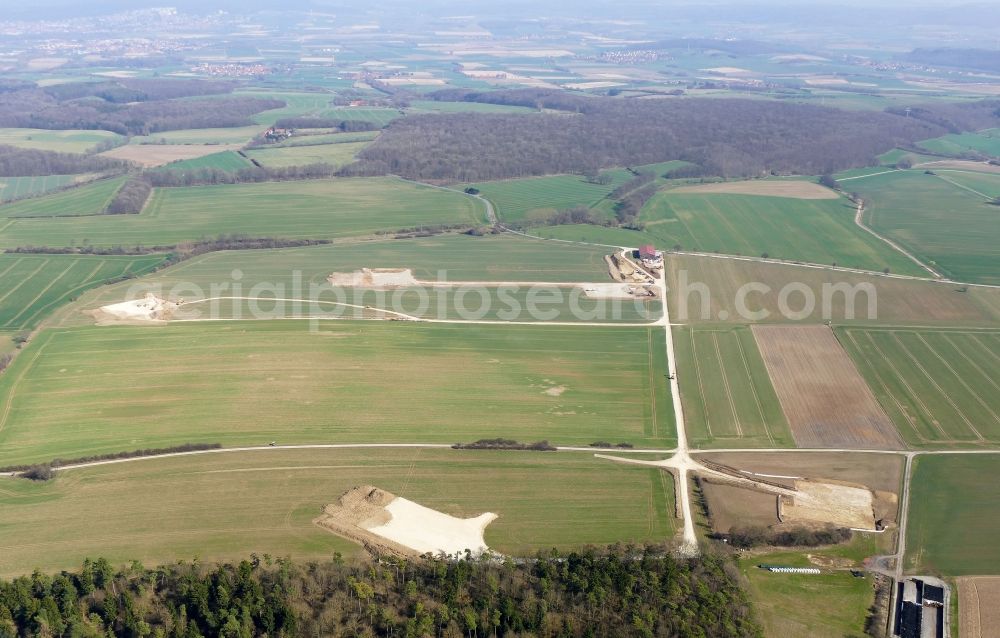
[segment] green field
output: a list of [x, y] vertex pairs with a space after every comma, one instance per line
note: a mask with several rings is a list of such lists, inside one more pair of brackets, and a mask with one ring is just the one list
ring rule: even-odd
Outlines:
[[993, 331], [840, 328], [837, 333], [881, 403], [907, 442], [918, 447], [936, 447], [986, 445], [1000, 443], [1000, 383], [995, 376], [1000, 362], [1000, 333]]
[[59, 305], [89, 289], [121, 276], [142, 274], [151, 270], [164, 258], [159, 254], [139, 257], [111, 256], [0, 254], [0, 330], [20, 330], [32, 327]]
[[1000, 175], [977, 174], [943, 171], [938, 175], [929, 175], [921, 171], [896, 171], [888, 173], [849, 181], [846, 187], [859, 192], [867, 202], [866, 222], [875, 230], [896, 241], [949, 276], [962, 281], [998, 284], [1000, 280], [997, 264], [1000, 260], [1000, 224], [996, 223], [1000, 209], [987, 203], [987, 198], [968, 189], [990, 194], [1000, 189]]
[[1000, 575], [1000, 548], [997, 544], [998, 513], [1000, 509], [1000, 484], [994, 478], [999, 457], [995, 455], [935, 455], [917, 457], [914, 462], [910, 501], [910, 511], [907, 529], [906, 569], [915, 573], [931, 573], [949, 576], [972, 575]]
[[[104, 210], [127, 179], [122, 177], [99, 180], [51, 194], [14, 202], [0, 206], [0, 217], [14, 218], [95, 216], [103, 214]], [[0, 225], [0, 237], [6, 226]], [[44, 239], [36, 245], [45, 245]], [[20, 222], [7, 222], [12, 225]]]
[[683, 250], [759, 257], [764, 254], [775, 259], [831, 264], [874, 270], [887, 268], [896, 273], [922, 275], [927, 274], [906, 257], [856, 227], [853, 222], [854, 208], [846, 199], [830, 200], [812, 200], [754, 195], [676, 193], [666, 189], [654, 196], [642, 211], [638, 220], [646, 226], [642, 232], [613, 228], [566, 226], [533, 229], [539, 236], [635, 246], [645, 243], [652, 243], [662, 248], [680, 246]]
[[265, 125], [252, 125], [240, 127], [197, 129], [186, 129], [153, 133], [147, 136], [136, 136], [131, 138], [130, 143], [135, 144], [156, 144], [162, 142], [170, 144], [242, 144], [248, 142], [266, 129]]
[[429, 113], [444, 113], [467, 112], [490, 113], [510, 113], [517, 114], [538, 112], [537, 109], [522, 106], [493, 104], [473, 102], [447, 102], [428, 100], [415, 100], [410, 102], [407, 112], [412, 114]]
[[749, 584], [749, 594], [768, 637], [807, 636], [811, 638], [865, 638], [864, 628], [868, 610], [874, 600], [871, 577], [855, 578], [847, 571], [828, 571], [818, 575], [773, 573], [757, 568], [760, 563], [813, 567], [800, 552], [779, 552], [752, 556], [740, 561], [740, 569]]
[[851, 266], [873, 270], [889, 268], [894, 272], [922, 275], [927, 274], [905, 257], [854, 226], [854, 206], [846, 200], [810, 200], [752, 195], [675, 193], [665, 190], [652, 198], [639, 217], [646, 225], [646, 231], [660, 246], [669, 247], [678, 244], [687, 250], [756, 256], [766, 253], [772, 258]]
[[345, 142], [333, 144], [323, 144], [290, 146], [279, 148], [267, 148], [252, 150], [246, 152], [249, 157], [258, 161], [265, 167], [279, 168], [319, 163], [324, 163], [339, 167], [354, 161], [354, 156], [367, 146], [368, 142], [360, 142]]
[[[128, 281], [90, 292], [54, 320], [63, 326], [92, 324], [93, 320], [80, 312], [139, 295], [146, 290], [163, 297], [192, 300], [231, 293], [236, 272], [244, 294], [253, 291], [255, 286], [266, 286], [254, 296], [312, 298], [315, 290], [323, 300], [335, 299], [326, 281], [331, 272], [350, 272], [362, 268], [411, 268], [415, 278], [425, 281], [538, 282], [599, 282], [607, 279], [604, 249], [582, 246], [560, 245], [509, 235], [474, 237], [463, 235], [444, 235], [403, 241], [393, 239], [275, 250], [229, 251], [204, 254], [143, 278], [140, 282]], [[359, 302], [379, 307], [391, 307], [399, 297], [410, 314], [437, 316], [437, 296], [432, 289], [427, 292], [432, 301], [421, 313], [412, 293], [367, 290]], [[558, 308], [560, 319], [573, 320], [569, 289], [563, 288], [564, 302], [538, 304], [542, 309]], [[217, 303], [219, 314], [230, 317], [238, 307], [246, 318], [253, 316], [247, 303]], [[506, 307], [498, 297], [498, 287], [485, 284], [484, 288], [490, 296], [492, 318]], [[623, 301], [621, 319], [627, 321], [646, 320], [634, 314], [634, 304]], [[311, 305], [284, 304], [284, 316], [313, 310]], [[456, 290], [448, 291], [445, 316], [454, 316]], [[513, 296], [525, 311], [528, 286], [520, 286]], [[475, 292], [462, 304], [473, 310], [480, 301]], [[651, 312], [659, 316], [659, 302], [646, 302]], [[608, 307], [607, 320], [614, 320], [612, 304], [600, 301]], [[262, 301], [259, 307], [276, 310], [273, 305]], [[326, 313], [334, 309], [323, 305], [316, 309]], [[581, 300], [578, 307], [586, 311], [586, 300]], [[191, 309], [208, 310], [206, 306], [195, 306]], [[212, 296], [213, 287], [221, 292]]]
[[640, 446], [671, 444], [675, 439], [660, 328], [638, 328], [493, 326], [329, 321], [312, 330], [307, 321], [247, 321], [176, 324], [166, 327], [95, 327], [47, 330], [37, 336], [0, 379], [0, 395], [6, 408], [0, 418], [0, 464], [194, 442], [218, 442], [228, 446], [267, 443], [428, 442], [451, 443], [495, 436], [585, 445], [597, 440], [628, 441]]
[[[198, 557], [205, 562], [244, 559], [252, 552], [302, 560], [329, 559], [336, 550], [350, 557], [362, 548], [311, 523], [325, 506], [356, 485], [370, 484], [455, 516], [472, 517], [489, 510], [500, 516], [486, 529], [486, 543], [503, 553], [528, 555], [553, 547], [569, 549], [591, 544], [661, 542], [674, 534], [673, 490], [668, 473], [600, 461], [588, 453], [474, 452], [426, 449], [368, 450], [274, 450], [149, 460], [70, 471], [45, 484], [0, 478], [0, 507], [5, 513], [0, 555], [0, 577], [22, 575], [38, 568], [47, 573], [80, 565], [84, 557], [103, 556], [118, 564], [137, 559], [151, 565]], [[87, 520], [86, 525], [66, 525], [73, 520]]]
[[306, 134], [299, 132], [294, 136], [281, 142], [272, 143], [254, 150], [261, 150], [304, 146], [360, 142], [370, 142], [377, 138], [380, 133], [379, 131], [348, 132], [342, 133], [334, 129], [330, 132], [326, 129], [309, 129], [310, 133]]
[[[389, 178], [336, 179], [156, 189], [142, 213], [134, 215], [12, 220], [0, 228], [0, 247], [31, 245], [64, 246], [85, 243], [97, 246], [132, 245], [169, 245], [232, 233], [242, 233], [256, 237], [307, 238], [317, 239], [363, 235], [425, 225], [448, 224], [476, 225], [486, 222], [482, 204], [465, 195]], [[43, 210], [53, 213], [70, 210], [71, 200], [57, 206], [51, 199], [69, 197], [61, 193], [50, 197], [42, 197], [2, 208], [39, 214]]]
[[597, 184], [586, 181], [584, 177], [576, 175], [562, 175], [478, 183], [467, 185], [480, 190], [481, 194], [493, 202], [501, 219], [508, 222], [529, 221], [535, 216], [544, 215], [558, 210], [582, 206], [590, 208], [598, 204], [618, 185], [632, 177], [625, 171], [609, 172], [613, 180], [608, 184]]
[[795, 447], [790, 431], [751, 331], [745, 327], [692, 328], [687, 326], [675, 329], [675, 343], [678, 369], [684, 371], [679, 378], [688, 436], [702, 447]]
[[380, 127], [384, 127], [392, 121], [404, 115], [399, 109], [391, 108], [342, 107], [336, 107], [321, 110], [315, 113], [317, 117], [338, 119], [349, 121], [362, 121], [369, 122]]
[[214, 169], [231, 172], [252, 166], [251, 162], [234, 151], [224, 151], [197, 158], [172, 162], [157, 169], [160, 170], [185, 170]]
[[932, 152], [948, 155], [958, 156], [967, 153], [978, 153], [1000, 158], [1000, 129], [995, 128], [977, 132], [971, 132], [959, 134], [951, 134], [938, 138], [922, 141], [918, 145]]
[[99, 143], [120, 138], [117, 134], [106, 131], [96, 130], [53, 130], [22, 128], [0, 128], [0, 144], [40, 150], [71, 153], [85, 153]]
[[20, 177], [0, 177], [0, 202], [35, 196], [71, 185], [77, 177], [72, 175], [50, 175], [46, 176]]

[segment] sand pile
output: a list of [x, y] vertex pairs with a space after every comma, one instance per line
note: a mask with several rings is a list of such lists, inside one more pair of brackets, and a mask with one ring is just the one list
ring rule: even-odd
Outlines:
[[148, 292], [144, 298], [107, 305], [88, 313], [95, 318], [98, 325], [105, 325], [162, 322], [169, 320], [173, 312], [179, 304], [155, 296]]
[[583, 290], [586, 297], [598, 299], [646, 299], [655, 298], [655, 290], [652, 286], [644, 285], [636, 285], [624, 283], [587, 283], [577, 285]]
[[333, 272], [327, 279], [334, 286], [376, 288], [393, 288], [413, 286], [419, 285], [410, 269], [396, 268], [397, 269], [383, 268], [372, 269], [363, 268], [350, 273]]
[[489, 550], [483, 537], [486, 526], [498, 516], [492, 513], [485, 513], [477, 517], [468, 519], [457, 518], [418, 504], [370, 485], [364, 485], [352, 489], [341, 496], [337, 503], [326, 506], [322, 515], [313, 522], [333, 532], [359, 542], [374, 552], [388, 552], [405, 556], [414, 556], [428, 553], [453, 555], [464, 554], [467, 549], [477, 556]]

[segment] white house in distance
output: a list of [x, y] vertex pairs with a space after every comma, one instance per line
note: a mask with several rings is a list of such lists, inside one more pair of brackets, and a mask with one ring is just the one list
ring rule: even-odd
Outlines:
[[639, 257], [644, 267], [651, 269], [663, 269], [663, 256], [661, 251], [655, 250], [654, 246], [650, 244], [644, 245], [639, 248]]

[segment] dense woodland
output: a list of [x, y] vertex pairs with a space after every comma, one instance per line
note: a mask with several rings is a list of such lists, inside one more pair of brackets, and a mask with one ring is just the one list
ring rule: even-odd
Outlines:
[[674, 559], [660, 547], [639, 548], [615, 546], [561, 556], [554, 552], [526, 561], [384, 559], [370, 563], [347, 564], [337, 555], [329, 562], [298, 565], [286, 560], [255, 557], [235, 565], [176, 564], [149, 570], [136, 563], [116, 571], [107, 560], [86, 561], [78, 572], [51, 576], [38, 573], [0, 584], [0, 638], [20, 636], [162, 636], [192, 638], [200, 636], [449, 637], [654, 637], [751, 638], [763, 636], [745, 594], [738, 586], [736, 565], [712, 555], [695, 560]]
[[61, 99], [46, 90], [34, 88], [0, 92], [0, 127], [11, 127], [53, 129], [90, 129], [105, 130], [125, 135], [145, 135], [162, 131], [197, 128], [234, 127], [252, 124], [250, 116], [259, 112], [284, 106], [284, 101], [249, 97], [226, 96], [186, 99], [182, 100], [160, 99], [123, 103], [116, 101], [126, 96], [110, 95], [111, 101], [100, 95], [88, 95], [71, 99]]
[[55, 175], [63, 175], [93, 172], [116, 171], [125, 171], [128, 166], [126, 162], [109, 158], [20, 148], [6, 145], [0, 145], [0, 176], [6, 177]]
[[[929, 118], [907, 117], [883, 112], [847, 111], [810, 105], [751, 100], [685, 99], [630, 100], [534, 90], [501, 91], [481, 93], [458, 90], [446, 90], [431, 94], [431, 98], [519, 105], [565, 112], [520, 115], [467, 113], [407, 117], [393, 121], [383, 134], [359, 155], [367, 172], [385, 171], [411, 178], [475, 181], [555, 173], [586, 173], [612, 166], [630, 166], [679, 159], [698, 164], [701, 173], [729, 177], [746, 177], [770, 174], [823, 174], [872, 163], [877, 155], [892, 148], [947, 133], [947, 128]], [[990, 108], [957, 111], [963, 118], [959, 125], [967, 125], [969, 120], [992, 116]]]

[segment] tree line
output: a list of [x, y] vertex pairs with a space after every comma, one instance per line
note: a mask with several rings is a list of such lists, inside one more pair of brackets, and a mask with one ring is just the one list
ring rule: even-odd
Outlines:
[[137, 175], [129, 178], [119, 189], [104, 210], [105, 214], [137, 214], [141, 212], [152, 192], [153, 187], [148, 178], [142, 175]]
[[347, 562], [338, 554], [328, 561], [299, 564], [265, 555], [233, 564], [178, 563], [149, 570], [137, 562], [116, 569], [106, 559], [86, 560], [79, 570], [50, 576], [39, 572], [0, 583], [0, 636], [159, 637], [167, 638], [291, 636], [357, 637], [524, 638], [644, 637], [761, 638], [762, 634], [745, 593], [739, 588], [738, 571], [732, 560], [710, 555], [695, 559], [673, 558], [664, 547], [613, 546], [561, 555], [553, 550], [526, 561], [465, 558], [460, 560], [382, 558], [372, 562]]
[[[849, 111], [812, 105], [757, 100], [694, 98], [637, 101], [606, 97], [587, 97], [560, 92], [523, 90], [477, 93], [457, 89], [431, 94], [431, 98], [496, 103], [566, 111], [572, 114], [516, 114], [463, 113], [413, 116], [392, 121], [374, 143], [358, 154], [363, 163], [353, 170], [374, 173], [379, 170], [411, 178], [477, 181], [557, 173], [590, 173], [612, 166], [640, 165], [678, 159], [697, 165], [699, 174], [734, 178], [779, 174], [823, 174], [872, 163], [879, 154], [894, 147], [943, 134], [946, 130], [939, 122], [875, 111]], [[971, 111], [960, 111], [967, 123]]]
[[177, 170], [164, 168], [145, 172], [145, 177], [153, 187], [171, 187], [216, 184], [228, 184], [327, 178], [337, 174], [337, 167], [326, 163], [314, 163], [305, 165], [282, 167], [253, 166], [231, 171], [208, 167], [186, 170]]
[[0, 177], [9, 177], [61, 175], [111, 171], [124, 171], [129, 167], [126, 162], [109, 158], [22, 148], [6, 145], [0, 145]]
[[278, 119], [275, 123], [277, 128], [298, 129], [337, 129], [343, 132], [359, 132], [380, 130], [380, 126], [373, 122], [365, 120], [356, 120], [337, 118], [310, 116], [301, 116]]
[[851, 539], [852, 534], [851, 529], [829, 525], [820, 529], [813, 529], [802, 527], [789, 528], [776, 530], [771, 528], [751, 525], [752, 526], [733, 526], [725, 537], [732, 546], [747, 549], [760, 546], [799, 547], [797, 546], [812, 547], [842, 543]]

